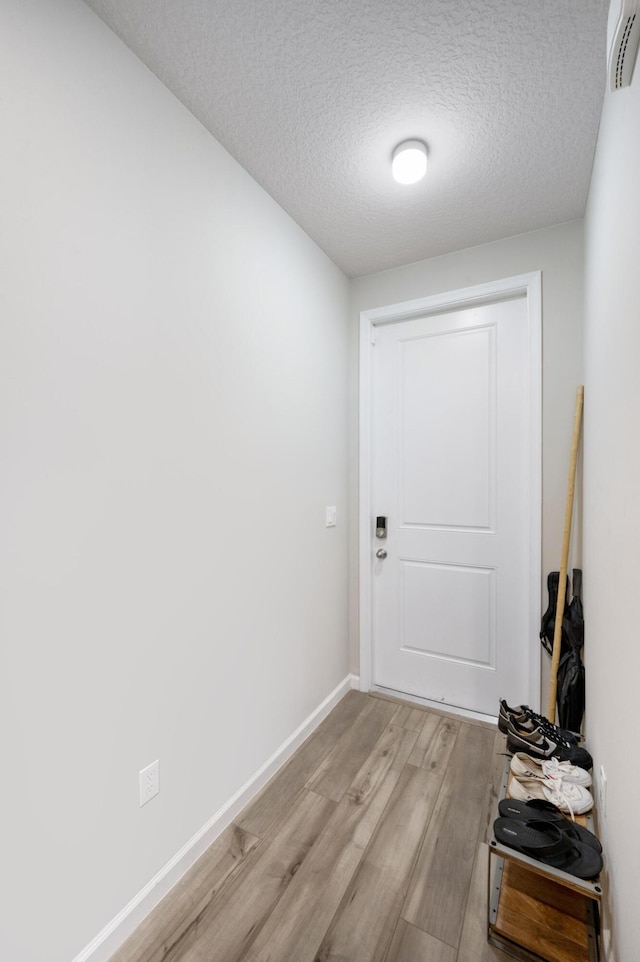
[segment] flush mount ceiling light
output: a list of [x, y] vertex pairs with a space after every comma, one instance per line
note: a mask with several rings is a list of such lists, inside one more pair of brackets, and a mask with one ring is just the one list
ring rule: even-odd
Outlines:
[[392, 170], [394, 179], [400, 184], [414, 184], [424, 177], [427, 167], [427, 153], [426, 146], [421, 140], [408, 140], [401, 143], [394, 149], [392, 157]]

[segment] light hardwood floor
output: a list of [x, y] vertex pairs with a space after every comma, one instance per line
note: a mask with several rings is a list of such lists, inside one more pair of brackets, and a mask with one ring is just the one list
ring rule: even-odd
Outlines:
[[496, 962], [505, 956], [486, 943], [486, 838], [503, 764], [504, 738], [492, 727], [356, 691], [350, 692], [235, 822], [217, 840], [113, 958], [112, 962]]

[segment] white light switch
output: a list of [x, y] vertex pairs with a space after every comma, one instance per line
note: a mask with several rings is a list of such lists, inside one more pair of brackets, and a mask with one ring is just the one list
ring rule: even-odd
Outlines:
[[336, 506], [326, 506], [326, 527], [336, 526], [337, 523], [336, 518]]

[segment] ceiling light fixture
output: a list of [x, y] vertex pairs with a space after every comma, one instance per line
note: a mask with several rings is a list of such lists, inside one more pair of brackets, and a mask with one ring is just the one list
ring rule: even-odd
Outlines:
[[421, 140], [408, 140], [401, 143], [394, 149], [392, 157], [392, 170], [394, 178], [400, 184], [414, 184], [424, 177], [427, 167], [427, 151], [426, 146]]

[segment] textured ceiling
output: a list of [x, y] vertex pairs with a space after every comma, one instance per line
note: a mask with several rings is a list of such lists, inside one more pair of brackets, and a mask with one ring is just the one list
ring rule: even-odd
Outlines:
[[[604, 89], [607, 0], [85, 0], [117, 34], [349, 276], [356, 276], [581, 217], [584, 211]], [[413, 187], [396, 185], [389, 174], [392, 148], [407, 137], [423, 139], [429, 147], [429, 168], [426, 180]]]

